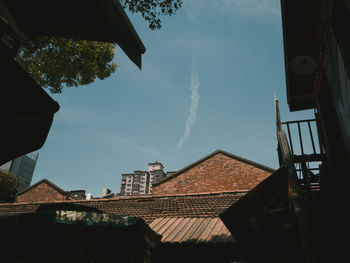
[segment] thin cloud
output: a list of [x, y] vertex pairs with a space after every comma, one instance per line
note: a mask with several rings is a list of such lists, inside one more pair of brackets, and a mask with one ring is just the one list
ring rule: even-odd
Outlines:
[[191, 99], [190, 114], [188, 120], [187, 119], [185, 130], [183, 135], [180, 139], [177, 146], [178, 149], [181, 149], [184, 143], [189, 137], [190, 136], [192, 127], [197, 117], [197, 113], [199, 105], [199, 89], [200, 85], [199, 80], [199, 75], [197, 70], [195, 66], [195, 62], [193, 58], [192, 63], [192, 68], [190, 85], [191, 95]]
[[245, 15], [261, 16], [262, 17], [280, 15], [279, 0], [184, 0], [184, 8], [187, 16], [190, 22], [196, 23], [198, 18], [203, 12], [205, 8], [212, 10], [212, 13], [227, 14], [231, 13], [231, 14], [235, 15], [238, 13]]
[[[279, 15], [280, 11], [279, 6], [279, 1], [277, 0], [224, 0], [221, 5], [215, 5], [220, 6], [220, 10], [223, 12], [228, 11], [233, 11], [237, 10], [238, 11], [246, 14], [261, 15]], [[214, 2], [218, 2], [218, 0], [214, 0]]]
[[206, 6], [206, 1], [208, 0], [184, 0], [183, 3], [183, 7], [190, 22], [195, 23], [197, 22], [197, 18], [200, 13], [201, 13], [203, 8]]

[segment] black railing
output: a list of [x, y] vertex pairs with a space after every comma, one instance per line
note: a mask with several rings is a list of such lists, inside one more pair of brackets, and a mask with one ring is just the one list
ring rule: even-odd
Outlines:
[[317, 135], [317, 130], [316, 119], [309, 119], [305, 120], [282, 122], [281, 125], [287, 132], [288, 136], [288, 143], [290, 148], [292, 161], [295, 166], [299, 183], [304, 191], [308, 192], [311, 196], [311, 191], [318, 191], [320, 188], [320, 183], [321, 165], [325, 155], [321, 152], [321, 148], [315, 138], [314, 134]]
[[290, 145], [292, 155], [294, 155], [293, 142], [291, 134], [291, 127], [293, 124], [297, 126], [298, 130], [299, 140], [301, 152], [302, 156], [303, 155], [305, 154], [304, 149], [303, 138], [301, 130], [301, 125], [303, 124], [307, 124], [309, 135], [308, 133], [312, 146], [313, 154], [316, 154], [316, 150], [314, 138], [312, 130], [311, 122], [316, 124], [316, 119], [307, 119], [309, 120], [290, 121], [286, 122], [282, 122], [281, 124], [286, 126], [287, 127], [289, 143]]

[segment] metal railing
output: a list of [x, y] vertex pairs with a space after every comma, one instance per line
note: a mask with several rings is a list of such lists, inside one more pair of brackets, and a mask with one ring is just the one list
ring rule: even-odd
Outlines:
[[281, 123], [281, 127], [286, 128], [288, 136], [288, 144], [290, 148], [292, 160], [295, 166], [300, 186], [301, 185], [302, 189], [308, 192], [315, 191], [320, 189], [320, 178], [322, 162], [324, 158], [324, 154], [321, 147], [318, 145], [318, 141], [315, 141], [314, 136], [315, 132], [317, 135], [317, 126], [316, 119], [308, 119], [306, 120], [290, 121]]

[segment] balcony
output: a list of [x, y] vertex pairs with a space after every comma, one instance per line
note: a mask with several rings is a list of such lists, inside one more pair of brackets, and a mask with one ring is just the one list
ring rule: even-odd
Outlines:
[[[323, 163], [325, 159], [324, 147], [319, 142], [321, 141], [318, 135], [318, 128], [316, 119], [308, 119], [306, 120], [302, 120], [281, 122], [281, 127], [283, 132], [289, 136], [286, 136], [292, 163], [294, 165], [297, 176], [297, 180], [302, 190], [310, 194], [315, 191], [319, 191], [321, 188], [321, 178]], [[280, 157], [280, 164], [283, 164], [283, 158]]]

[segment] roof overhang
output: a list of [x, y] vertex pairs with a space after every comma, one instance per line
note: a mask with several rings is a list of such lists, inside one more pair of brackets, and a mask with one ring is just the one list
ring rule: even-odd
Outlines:
[[27, 153], [40, 149], [43, 145], [46, 139], [52, 123], [54, 115], [59, 109], [58, 103], [51, 98], [19, 65], [9, 54], [7, 48], [0, 42], [0, 67], [2, 71], [0, 94], [1, 101], [0, 104], [0, 121], [1, 125], [0, 132], [0, 165]]
[[287, 98], [290, 110], [295, 111], [316, 108], [317, 84], [318, 72], [320, 64], [320, 52], [322, 48], [322, 42], [326, 9], [326, 0], [310, 0], [306, 1], [302, 0], [281, 0], [284, 47], [285, 69], [286, 78]]
[[73, 0], [50, 1], [44, 0], [27, 1], [21, 0], [2, 0], [6, 5], [7, 15], [12, 17], [15, 25], [11, 25], [17, 27], [27, 35], [32, 38], [42, 35], [107, 42], [116, 43], [120, 46], [130, 59], [141, 69], [141, 56], [145, 51], [145, 47], [140, 39], [118, 0]]
[[288, 208], [288, 186], [286, 168], [282, 167], [250, 191], [220, 215], [220, 217], [230, 232], [242, 246], [254, 252], [258, 258], [262, 254], [274, 253], [270, 249], [277, 246], [279, 241], [282, 243], [291, 236], [286, 233], [292, 229], [290, 211]]
[[[0, 96], [2, 100], [0, 106], [0, 119], [2, 126], [0, 130], [1, 143], [0, 165], [24, 154], [40, 149], [45, 142], [53, 120], [54, 113], [58, 111], [59, 106], [18, 64], [13, 58], [16, 54], [19, 45], [29, 47], [33, 46], [33, 40], [42, 35], [116, 43], [122, 48], [127, 56], [141, 69], [141, 55], [145, 52], [145, 48], [118, 0], [73, 0], [52, 1], [38, 0], [31, 1], [17, 0], [0, 0], [0, 32], [1, 36], [0, 49], [2, 74]], [[7, 36], [13, 43], [8, 45]], [[2, 36], [6, 36], [6, 42]]]

